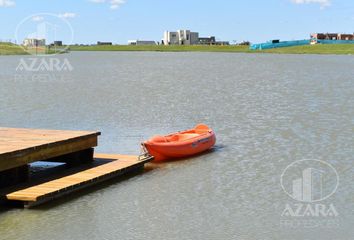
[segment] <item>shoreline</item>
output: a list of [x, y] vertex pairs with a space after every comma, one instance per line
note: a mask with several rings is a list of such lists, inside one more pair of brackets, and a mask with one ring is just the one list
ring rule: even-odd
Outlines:
[[71, 46], [70, 49], [72, 51], [139, 51], [162, 52], [211, 52], [234, 53], [258, 53], [265, 54], [263, 53], [284, 54], [322, 54], [327, 55], [331, 54], [338, 55], [354, 55], [354, 44], [330, 44], [326, 45], [322, 44], [312, 45], [298, 46], [278, 48], [262, 50], [250, 50], [248, 46], [160, 46], [130, 46], [124, 45], [102, 46]]
[[[0, 56], [7, 56], [26, 55], [32, 55], [31, 52], [35, 53], [37, 51], [33, 48], [34, 49], [24, 49], [22, 46], [11, 43], [0, 43]], [[46, 48], [39, 49], [39, 53], [42, 53], [44, 50], [44, 53], [50, 55], [50, 54], [59, 53], [64, 53], [58, 50], [54, 50], [47, 47], [44, 47]]]
[[[183, 46], [165, 46], [161, 45], [151, 46], [148, 45], [144, 46], [118, 45], [104, 46], [70, 46], [70, 51], [108, 51], [113, 52], [117, 51], [126, 52], [130, 51], [135, 52], [143, 51], [148, 52], [199, 52], [232, 53], [253, 53], [264, 54], [268, 53], [275, 54], [310, 54], [333, 55], [354, 55], [354, 44], [320, 44], [316, 45], [311, 45], [287, 47], [262, 50], [250, 50], [248, 46], [213, 46], [205, 45]], [[12, 44], [0, 44], [0, 56], [19, 55], [30, 55], [22, 47]]]
[[20, 55], [28, 55], [28, 54], [21, 46], [10, 43], [0, 43], [0, 56]]

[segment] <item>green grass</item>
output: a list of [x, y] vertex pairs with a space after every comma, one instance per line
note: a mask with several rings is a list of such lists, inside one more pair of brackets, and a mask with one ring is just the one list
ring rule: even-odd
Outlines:
[[132, 46], [124, 45], [102, 46], [71, 46], [70, 49], [72, 51], [149, 51], [172, 52], [226, 52], [259, 53], [265, 53], [288, 54], [354, 54], [354, 44], [330, 44], [324, 45], [318, 44], [320, 45], [313, 45], [301, 46], [278, 48], [274, 49], [260, 50], [249, 50], [249, 46], [202, 46], [198, 45], [192, 46], [180, 46], [176, 45], [172, 46]]
[[25, 49], [22, 47], [18, 45], [10, 43], [0, 43], [0, 55], [25, 55], [34, 54], [32, 55], [41, 54], [51, 54], [62, 53], [62, 50], [60, 49], [50, 49], [47, 47], [43, 49], [38, 48], [37, 50], [34, 48], [30, 49]]
[[140, 46], [124, 45], [102, 46], [98, 46], [70, 46], [70, 51], [148, 51], [171, 52], [250, 52], [247, 46], [213, 46], [195, 45], [189, 46], [183, 45], [185, 46], [173, 45], [168, 46], [160, 45], [152, 45]]
[[58, 49], [46, 47], [41, 47], [43, 48], [37, 47], [39, 48], [26, 48], [26, 52], [27, 52], [32, 55], [45, 55], [60, 54], [65, 53], [65, 49]]
[[[354, 54], [354, 44], [331, 44], [325, 45], [319, 44], [317, 45], [311, 45], [290, 47], [262, 50], [249, 50], [248, 46], [207, 46], [203, 45], [187, 46], [180, 46], [176, 45], [172, 46], [165, 46], [161, 45], [151, 46], [134, 46], [124, 45], [102, 46], [70, 46], [70, 51], [147, 51], [170, 52], [224, 52], [247, 53], [265, 53], [288, 54], [340, 54], [344, 55], [349, 54]], [[21, 47], [17, 45], [9, 43], [0, 43], [0, 55], [25, 55], [30, 54]], [[51, 54], [56, 53], [54, 49], [49, 50], [47, 49], [45, 54]]]
[[10, 43], [0, 43], [0, 55], [27, 55], [28, 53], [21, 47], [17, 45]]
[[318, 44], [316, 45], [311, 45], [299, 46], [280, 48], [257, 51], [256, 52], [274, 53], [283, 54], [339, 54], [343, 55], [350, 54], [354, 54], [354, 44]]

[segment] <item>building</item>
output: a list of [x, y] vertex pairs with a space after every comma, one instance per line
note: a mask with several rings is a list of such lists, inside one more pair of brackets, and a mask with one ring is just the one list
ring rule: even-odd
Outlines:
[[338, 39], [338, 34], [336, 33], [313, 33], [315, 34], [311, 34], [311, 39], [326, 40], [338, 40], [337, 37]]
[[164, 37], [162, 41], [162, 44], [167, 45], [179, 45], [179, 39], [178, 32], [173, 32], [165, 31], [164, 33]]
[[199, 38], [199, 44], [204, 45], [214, 45], [216, 42], [216, 38], [213, 36], [209, 36], [211, 37], [203, 37]]
[[39, 47], [46, 46], [46, 40], [44, 39], [27, 38], [26, 38], [23, 42], [23, 46], [28, 47]]
[[350, 34], [334, 33], [314, 33], [310, 35], [311, 39], [320, 40], [342, 40], [353, 41], [354, 39], [354, 34]]
[[128, 43], [128, 45], [156, 45], [156, 42], [155, 41], [139, 40], [129, 40]]
[[177, 32], [173, 32], [165, 31], [163, 40], [162, 40], [164, 45], [194, 45], [199, 43], [199, 33], [197, 32], [192, 32], [189, 30], [178, 30]]
[[354, 39], [354, 34], [338, 34], [338, 40], [348, 40], [353, 41]]
[[113, 45], [112, 42], [102, 42], [98, 41], [97, 44], [98, 45]]
[[63, 46], [63, 42], [61, 41], [55, 41], [49, 45], [51, 46], [49, 47], [59, 47]]
[[230, 45], [230, 43], [226, 41], [216, 41], [216, 37], [215, 36], [205, 37], [199, 37], [199, 33], [197, 32], [192, 32], [189, 30], [178, 30], [177, 32], [173, 32], [165, 31], [164, 33], [164, 37], [162, 41], [162, 44], [167, 45]]
[[61, 41], [54, 41], [53, 45], [56, 46], [63, 46], [63, 42]]
[[230, 43], [229, 41], [216, 41], [215, 45], [227, 46], [231, 44]]
[[198, 44], [201, 45], [230, 45], [230, 42], [226, 41], [216, 41], [216, 38], [213, 36], [209, 36], [211, 37], [203, 37], [199, 38]]

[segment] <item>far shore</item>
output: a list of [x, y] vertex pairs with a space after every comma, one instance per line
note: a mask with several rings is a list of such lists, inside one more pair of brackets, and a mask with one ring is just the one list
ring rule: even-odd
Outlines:
[[[129, 45], [104, 45], [82, 46], [73, 45], [69, 47], [69, 51], [140, 51], [163, 52], [218, 52], [241, 53], [265, 53], [288, 54], [326, 54], [349, 55], [354, 55], [354, 44], [319, 44], [317, 45], [311, 45], [279, 48], [263, 50], [250, 50], [248, 46], [233, 45], [227, 46], [212, 46], [206, 45], [180, 46], [176, 45], [172, 46], [154, 45], [139, 46]], [[4, 44], [0, 43], [0, 55], [28, 55], [29, 53], [19, 46], [14, 44]]]
[[0, 55], [27, 55], [30, 54], [26, 52], [21, 46], [10, 43], [0, 43]]
[[219, 52], [242, 53], [268, 53], [291, 54], [342, 54], [340, 55], [354, 54], [354, 44], [331, 44], [325, 45], [319, 44], [317, 45], [312, 45], [300, 46], [277, 48], [273, 49], [261, 50], [250, 50], [248, 46], [233, 45], [227, 46], [215, 46], [203, 45], [181, 46], [176, 45], [172, 46], [165, 46], [161, 45], [151, 46], [135, 46], [123, 45], [101, 46], [70, 46], [70, 51], [146, 51], [169, 52]]

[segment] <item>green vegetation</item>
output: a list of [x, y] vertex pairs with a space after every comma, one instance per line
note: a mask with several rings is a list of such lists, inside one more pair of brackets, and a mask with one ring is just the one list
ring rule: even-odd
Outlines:
[[28, 53], [20, 46], [10, 43], [0, 43], [0, 55], [27, 55]]
[[[288, 54], [354, 54], [354, 44], [319, 44], [317, 45], [312, 45], [289, 47], [272, 49], [262, 50], [249, 50], [249, 46], [211, 46], [205, 45], [183, 46], [174, 45], [172, 46], [165, 46], [161, 45], [151, 46], [148, 45], [144, 46], [120, 45], [106, 46], [102, 45], [100, 46], [95, 45], [93, 46], [70, 46], [70, 51], [147, 51], [170, 52], [224, 52], [247, 53], [265, 53]], [[11, 43], [0, 43], [0, 55], [26, 55], [30, 53], [36, 54], [51, 54], [63, 52], [63, 49], [48, 48], [42, 49], [34, 49], [25, 51], [22, 47]]]
[[63, 47], [58, 48], [52, 47], [48, 47], [49, 46], [45, 47], [40, 47], [26, 48], [26, 52], [27, 52], [33, 55], [45, 55], [58, 54], [65, 53], [67, 50]]
[[254, 51], [257, 52], [273, 53], [286, 54], [340, 54], [344, 55], [349, 54], [354, 54], [354, 44], [318, 44], [316, 45], [312, 45], [298, 46], [281, 48], [271, 49], [259, 51]]
[[124, 45], [118, 45], [108, 46], [102, 45], [98, 46], [97, 44], [93, 46], [70, 46], [70, 51], [148, 51], [171, 52], [250, 52], [247, 46], [226, 46], [192, 45], [183, 45], [185, 46], [173, 45], [168, 46], [160, 45], [148, 45], [144, 46]]
[[174, 45], [172, 46], [165, 46], [161, 45], [157, 46], [132, 46], [124, 45], [102, 46], [70, 46], [70, 50], [75, 51], [149, 51], [172, 52], [232, 52], [255, 53], [265, 53], [288, 54], [354, 54], [354, 44], [331, 44], [323, 45], [319, 44], [317, 45], [312, 45], [289, 47], [280, 48], [263, 50], [249, 50], [249, 46], [211, 46], [205, 45], [183, 46]]
[[46, 47], [42, 48], [38, 47], [39, 48], [29, 48], [25, 49], [21, 46], [11, 43], [0, 43], [0, 55], [27, 55], [31, 54], [35, 55], [52, 54], [59, 53], [63, 53], [67, 50], [63, 49], [58, 49]]

